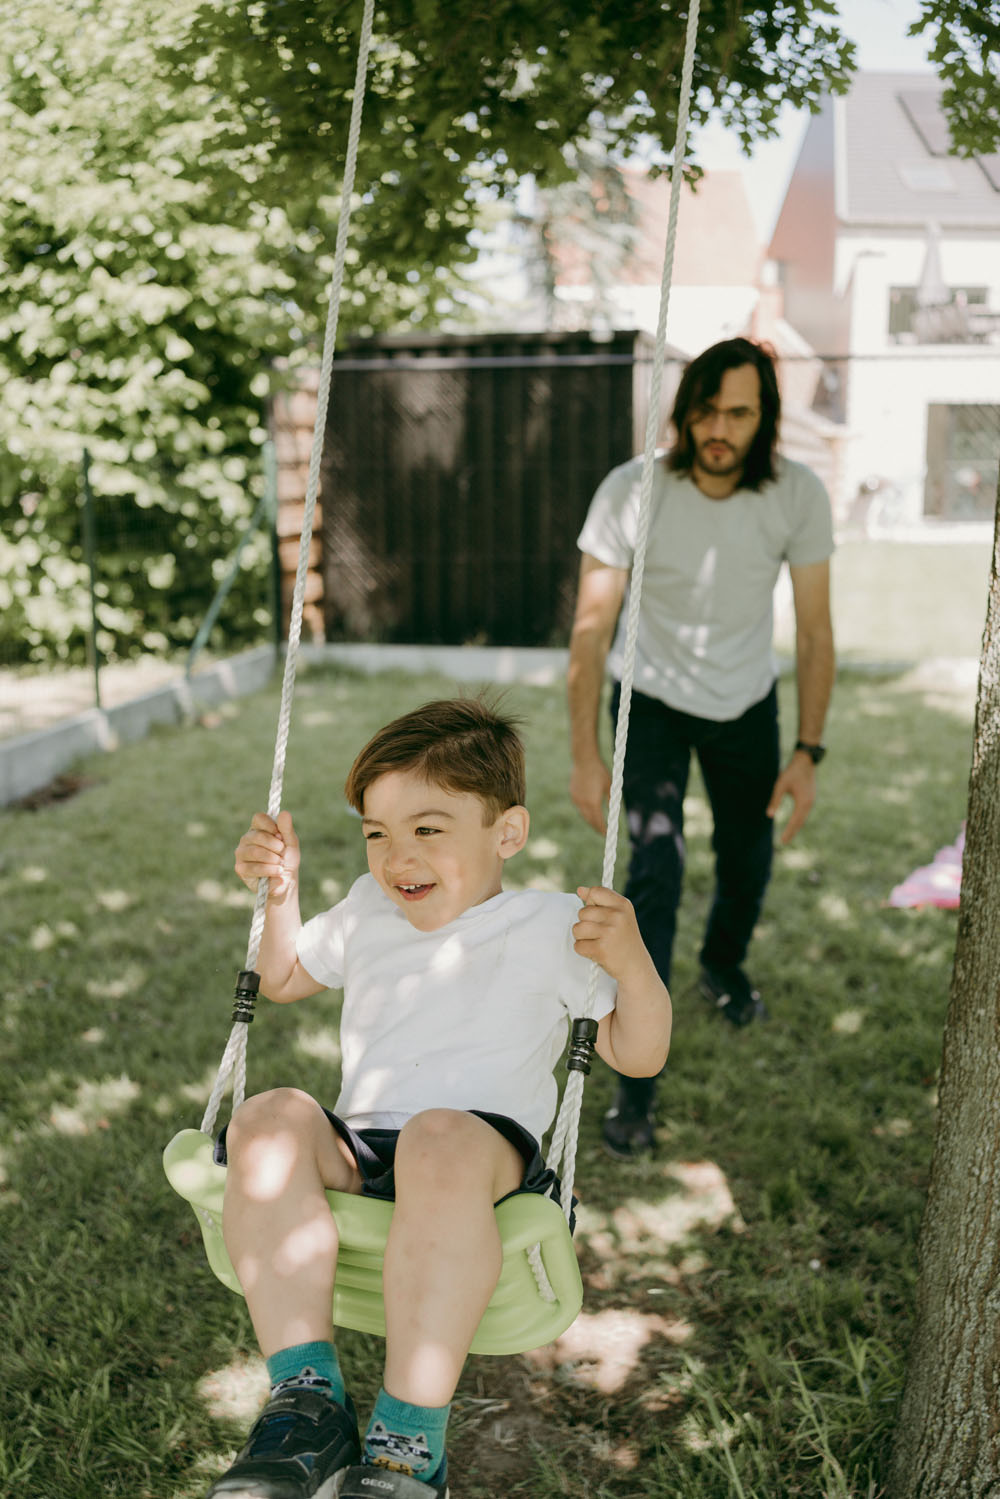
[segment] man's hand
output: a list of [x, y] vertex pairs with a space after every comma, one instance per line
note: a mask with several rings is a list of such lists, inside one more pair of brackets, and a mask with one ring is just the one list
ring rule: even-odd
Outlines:
[[235, 871], [252, 892], [257, 892], [259, 878], [270, 879], [269, 895], [283, 894], [295, 885], [300, 861], [299, 842], [294, 830], [290, 812], [280, 812], [276, 821], [264, 812], [254, 813], [250, 829], [242, 836], [235, 853]]
[[774, 818], [780, 810], [785, 797], [790, 796], [793, 801], [793, 809], [779, 839], [782, 845], [790, 843], [807, 819], [816, 799], [816, 768], [810, 756], [798, 750], [783, 771], [779, 774], [766, 810], [768, 816]]
[[606, 809], [610, 791], [611, 779], [610, 773], [601, 759], [596, 756], [585, 762], [574, 762], [571, 773], [569, 788], [572, 801], [589, 825], [602, 835], [606, 833]]

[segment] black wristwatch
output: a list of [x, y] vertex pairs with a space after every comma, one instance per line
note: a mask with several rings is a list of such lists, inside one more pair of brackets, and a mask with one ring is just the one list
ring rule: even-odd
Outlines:
[[804, 742], [800, 740], [795, 743], [795, 750], [805, 752], [811, 759], [814, 765], [818, 765], [822, 760], [826, 753], [826, 747], [822, 745], [810, 744]]

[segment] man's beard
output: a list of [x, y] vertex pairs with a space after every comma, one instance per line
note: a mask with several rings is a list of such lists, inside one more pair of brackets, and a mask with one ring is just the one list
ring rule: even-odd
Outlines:
[[746, 452], [739, 452], [729, 443], [717, 442], [721, 450], [716, 456], [707, 451], [713, 446], [713, 442], [707, 442], [695, 447], [696, 463], [706, 472], [720, 478], [742, 470], [746, 457]]

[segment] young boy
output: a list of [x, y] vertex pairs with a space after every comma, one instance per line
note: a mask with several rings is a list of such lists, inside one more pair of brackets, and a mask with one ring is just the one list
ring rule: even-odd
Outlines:
[[[568, 1015], [580, 1012], [593, 959], [600, 965], [597, 1052], [618, 1073], [651, 1077], [663, 1066], [670, 1041], [671, 1007], [625, 898], [600, 887], [569, 893], [502, 891], [502, 867], [528, 839], [523, 748], [514, 724], [481, 701], [432, 702], [386, 726], [361, 751], [346, 780], [346, 798], [361, 816], [369, 868], [339, 904], [302, 925], [298, 900], [299, 845], [289, 814], [255, 814], [236, 851], [236, 872], [252, 890], [263, 876], [270, 882], [259, 960], [262, 992], [280, 1004], [343, 985], [341, 1092], [333, 1114], [296, 1088], [282, 1088], [245, 1100], [218, 1141], [217, 1159], [229, 1159], [222, 1228], [274, 1387], [234, 1466], [212, 1488], [208, 1499], [421, 1499], [447, 1495], [445, 1429], [452, 1397], [476, 1329], [498, 1280], [502, 1257], [493, 1204], [516, 1191], [543, 1192], [552, 1182], [537, 1145], [555, 1113], [557, 1086], [552, 1072], [566, 1039]], [[384, 1259], [386, 1354], [383, 1386], [362, 1443], [332, 1341], [330, 1316], [338, 1240], [324, 1189], [366, 1193], [396, 1201]]]

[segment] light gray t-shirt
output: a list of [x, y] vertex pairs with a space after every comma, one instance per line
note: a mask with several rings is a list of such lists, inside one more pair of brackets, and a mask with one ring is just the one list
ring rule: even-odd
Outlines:
[[[778, 673], [773, 653], [773, 592], [783, 561], [794, 567], [825, 561], [833, 552], [832, 509], [823, 484], [807, 466], [781, 457], [776, 461], [776, 479], [758, 492], [741, 488], [725, 500], [708, 499], [688, 476], [672, 473], [661, 456], [654, 465], [651, 518], [644, 570], [634, 684], [636, 689], [687, 713], [719, 722], [735, 719], [767, 694]], [[581, 551], [612, 567], [631, 569], [637, 525], [643, 459], [635, 458], [609, 472], [596, 492], [577, 543]], [[611, 674], [621, 677], [626, 613], [623, 607], [609, 661]]]

